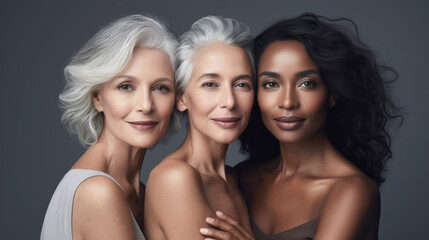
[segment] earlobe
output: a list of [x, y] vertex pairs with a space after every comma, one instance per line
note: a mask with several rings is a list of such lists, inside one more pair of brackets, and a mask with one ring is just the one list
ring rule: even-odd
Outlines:
[[98, 92], [93, 92], [92, 95], [92, 100], [94, 105], [98, 112], [103, 112], [103, 108], [100, 100]]
[[186, 102], [184, 98], [184, 94], [182, 93], [180, 94], [178, 94], [176, 98], [176, 102], [177, 108], [180, 112], [185, 112], [183, 111], [187, 110]]
[[329, 107], [332, 108], [336, 105], [337, 97], [336, 95], [332, 94], [330, 96], [329, 103]]

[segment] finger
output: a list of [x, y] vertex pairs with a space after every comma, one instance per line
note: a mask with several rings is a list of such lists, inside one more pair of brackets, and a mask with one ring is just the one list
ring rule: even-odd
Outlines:
[[207, 217], [206, 220], [206, 222], [210, 225], [215, 227], [222, 231], [227, 232], [239, 239], [245, 239], [246, 236], [238, 230], [235, 226], [228, 223], [220, 219], [216, 218]]
[[234, 219], [228, 215], [220, 211], [216, 211], [216, 215], [222, 220], [229, 224], [233, 225], [235, 227], [245, 236], [249, 239], [254, 239], [253, 235], [249, 232], [243, 227]]
[[242, 240], [238, 238], [237, 238], [231, 234], [231, 233], [215, 229], [209, 228], [201, 228], [200, 231], [201, 234], [210, 238], [206, 238], [206, 239], [210, 239], [227, 240]]

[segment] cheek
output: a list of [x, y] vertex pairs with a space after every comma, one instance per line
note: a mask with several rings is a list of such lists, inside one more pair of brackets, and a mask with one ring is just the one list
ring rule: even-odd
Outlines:
[[204, 115], [209, 113], [216, 107], [218, 99], [216, 95], [209, 93], [211, 92], [198, 91], [194, 91], [193, 93], [187, 96], [187, 100], [188, 114], [193, 115], [200, 115], [200, 114]]
[[108, 96], [103, 99], [103, 111], [106, 116], [110, 116], [116, 118], [120, 118], [124, 117], [129, 113], [131, 108], [132, 108], [132, 104], [126, 99], [121, 98], [116, 96]]
[[325, 118], [327, 112], [328, 106], [328, 99], [326, 94], [322, 93], [315, 95], [303, 96], [301, 99], [301, 105], [303, 109], [305, 105], [305, 111], [314, 116], [314, 118], [319, 117], [323, 117]]
[[169, 94], [168, 96], [160, 96], [156, 97], [155, 102], [157, 111], [161, 114], [159, 115], [163, 117], [161, 118], [169, 119], [174, 107], [175, 98], [173, 94]]
[[261, 111], [262, 117], [264, 117], [270, 114], [271, 111], [275, 109], [276, 105], [277, 94], [273, 93], [268, 93], [259, 91], [258, 94], [258, 104]]
[[254, 98], [254, 94], [253, 90], [248, 92], [243, 92], [236, 95], [237, 97], [237, 103], [240, 109], [246, 114], [250, 115], [253, 105]]

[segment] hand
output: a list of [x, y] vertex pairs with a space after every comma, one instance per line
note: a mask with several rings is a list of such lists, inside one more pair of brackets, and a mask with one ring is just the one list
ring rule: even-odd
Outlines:
[[255, 240], [254, 236], [250, 233], [236, 221], [234, 219], [220, 211], [216, 211], [217, 218], [213, 218], [207, 217], [206, 222], [213, 227], [209, 228], [201, 228], [200, 230], [201, 234], [207, 237], [206, 240], [212, 240], [216, 239], [221, 240]]

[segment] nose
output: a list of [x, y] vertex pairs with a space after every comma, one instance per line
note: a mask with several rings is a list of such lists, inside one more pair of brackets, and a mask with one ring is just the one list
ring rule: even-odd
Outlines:
[[293, 86], [285, 86], [285, 87], [279, 102], [279, 108], [289, 110], [293, 110], [298, 109], [300, 105], [298, 97], [296, 92], [296, 88]]
[[150, 89], [141, 89], [143, 90], [138, 92], [139, 96], [137, 98], [137, 111], [142, 112], [146, 114], [150, 113], [154, 110], [155, 106], [153, 101], [152, 96]]
[[224, 108], [230, 111], [235, 109], [237, 108], [237, 104], [235, 96], [233, 92], [233, 87], [225, 84], [223, 88], [221, 89], [220, 100], [220, 107], [223, 108]]

